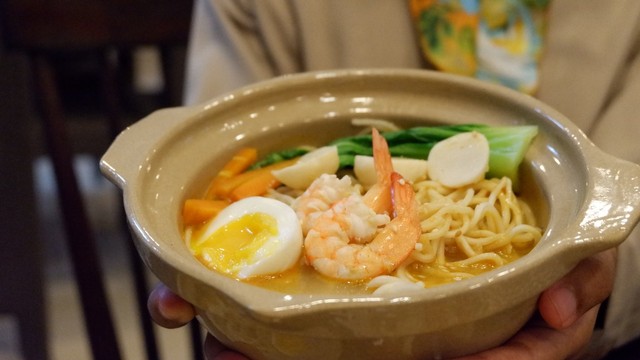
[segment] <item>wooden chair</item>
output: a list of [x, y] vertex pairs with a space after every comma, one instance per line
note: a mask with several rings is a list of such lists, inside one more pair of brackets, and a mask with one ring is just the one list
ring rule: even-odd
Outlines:
[[[72, 164], [74, 152], [70, 140], [53, 62], [56, 56], [80, 56], [89, 53], [99, 56], [102, 68], [101, 79], [105, 113], [112, 138], [123, 129], [121, 87], [118, 80], [123, 71], [122, 63], [114, 60], [112, 54], [128, 54], [135, 46], [148, 45], [156, 46], [166, 55], [172, 46], [185, 46], [189, 29], [192, 5], [191, 0], [4, 0], [0, 5], [0, 33], [5, 51], [25, 53], [31, 64], [35, 97], [38, 101], [44, 136], [53, 163], [64, 224], [67, 235], [67, 243], [79, 292], [91, 349], [94, 359], [116, 360], [121, 358], [120, 347], [117, 341], [105, 290], [94, 237], [85, 209]], [[158, 359], [158, 352], [151, 321], [146, 310], [147, 288], [144, 268], [130, 240], [129, 242], [136, 294], [148, 359]], [[170, 90], [176, 85], [169, 82], [176, 77], [168, 74], [173, 68], [169, 57], [164, 55], [165, 89]], [[201, 358], [199, 327], [192, 325], [195, 358]]]
[[39, 359], [46, 359], [47, 347], [45, 322], [42, 245], [38, 238], [34, 188], [31, 185], [34, 181], [31, 163], [35, 145], [29, 130], [34, 120], [30, 105], [26, 64], [24, 56], [0, 53], [0, 114], [0, 226], [0, 313], [9, 315], [11, 319], [17, 320], [19, 340], [19, 345], [26, 360]]

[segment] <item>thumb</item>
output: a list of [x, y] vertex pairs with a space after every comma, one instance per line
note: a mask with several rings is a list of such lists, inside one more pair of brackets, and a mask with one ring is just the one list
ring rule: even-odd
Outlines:
[[611, 293], [614, 281], [617, 252], [615, 248], [597, 254], [582, 261], [568, 274], [542, 293], [538, 302], [538, 308], [541, 315], [548, 325], [556, 329], [563, 329], [569, 327], [579, 318], [590, 309], [604, 301]]
[[168, 289], [164, 284], [160, 283], [154, 288], [149, 296], [147, 304], [148, 310], [153, 320], [159, 325], [166, 328], [175, 328], [185, 325], [195, 317], [195, 310], [192, 305]]

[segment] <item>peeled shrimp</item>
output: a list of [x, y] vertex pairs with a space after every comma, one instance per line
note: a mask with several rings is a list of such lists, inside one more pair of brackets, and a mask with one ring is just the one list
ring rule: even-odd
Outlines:
[[347, 280], [368, 278], [390, 273], [408, 257], [414, 248], [420, 235], [420, 225], [413, 187], [394, 171], [390, 178], [393, 196], [392, 200], [395, 218], [385, 225], [375, 219], [380, 216], [366, 204], [363, 197], [351, 195], [337, 202], [315, 219], [313, 226], [305, 237], [305, 256], [309, 264], [322, 274], [329, 277]]
[[[327, 211], [331, 206], [339, 201], [352, 195], [360, 195], [362, 190], [360, 186], [353, 184], [351, 179], [348, 175], [340, 178], [333, 174], [323, 174], [310, 185], [301, 196], [296, 199], [292, 205], [302, 223], [302, 229], [305, 234], [312, 228], [315, 220], [321, 213]], [[390, 215], [392, 210], [391, 201], [391, 183], [390, 176], [393, 171], [393, 167], [387, 143], [374, 127], [372, 134], [372, 145], [377, 181], [364, 195], [364, 203], [376, 213]]]
[[292, 206], [301, 222], [303, 233], [306, 234], [314, 225], [316, 219], [323, 213], [327, 211], [336, 203], [347, 197], [354, 195], [360, 195], [361, 191], [360, 187], [353, 184], [350, 177], [346, 176], [339, 178], [333, 174], [323, 174], [310, 185], [303, 194], [294, 200]]
[[[352, 183], [350, 177], [346, 176], [340, 179], [335, 175], [323, 175], [315, 181], [310, 186], [292, 205], [301, 221], [305, 239], [305, 256], [309, 264], [324, 275], [341, 279], [363, 279], [391, 272], [408, 256], [414, 248], [420, 233], [420, 227], [412, 187], [397, 174], [393, 175], [393, 165], [386, 140], [374, 129], [372, 133], [373, 154], [377, 181], [362, 197], [360, 187]], [[396, 216], [394, 220], [389, 220], [395, 210]], [[395, 191], [392, 200], [392, 187]]]

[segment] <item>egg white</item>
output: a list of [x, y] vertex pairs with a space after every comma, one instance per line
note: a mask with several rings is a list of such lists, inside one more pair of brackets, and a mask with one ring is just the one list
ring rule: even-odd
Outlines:
[[282, 272], [290, 268], [297, 262], [301, 255], [303, 243], [303, 236], [300, 223], [293, 209], [280, 201], [274, 199], [262, 197], [249, 197], [233, 203], [220, 212], [207, 226], [198, 242], [205, 241], [219, 229], [227, 224], [244, 216], [255, 213], [263, 213], [271, 216], [276, 220], [277, 234], [269, 238], [244, 264], [233, 269], [224, 269], [239, 279], [244, 279], [255, 276], [266, 275]]

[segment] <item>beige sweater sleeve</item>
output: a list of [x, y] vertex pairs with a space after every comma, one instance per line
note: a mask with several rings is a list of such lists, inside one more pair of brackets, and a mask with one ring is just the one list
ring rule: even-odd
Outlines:
[[187, 62], [185, 92], [185, 104], [191, 104], [201, 102], [244, 85], [276, 76], [303, 71], [361, 67], [394, 67], [419, 68], [424, 66], [417, 48], [417, 42], [405, 0], [370, 0], [366, 2], [337, 0], [308, 1], [303, 0], [196, 0]]
[[[185, 92], [185, 104], [191, 104], [200, 102], [250, 83], [277, 75], [275, 62], [284, 57], [276, 58], [270, 54], [265, 34], [257, 20], [257, 9], [252, 6], [252, 1], [225, 0], [219, 1], [196, 0], [195, 3], [187, 61]], [[279, 42], [277, 28], [269, 36], [277, 48], [279, 43], [294, 44], [290, 39], [296, 33], [290, 29], [284, 29], [280, 31], [282, 38]], [[273, 19], [263, 19], [259, 21], [282, 23], [284, 27], [289, 21], [277, 21]], [[284, 2], [279, 0], [268, 2], [279, 9]], [[294, 71], [299, 69], [292, 68], [287, 70]], [[280, 60], [286, 64], [288, 60]]]
[[[637, 31], [634, 49], [626, 60], [625, 65], [618, 76], [618, 84], [590, 133], [591, 139], [603, 150], [614, 155], [640, 164], [640, 31]], [[637, 280], [640, 273], [640, 226], [637, 226], [629, 238], [619, 247], [616, 280], [613, 293], [610, 299], [610, 304], [605, 326], [605, 335], [616, 347], [640, 335], [640, 284]]]

